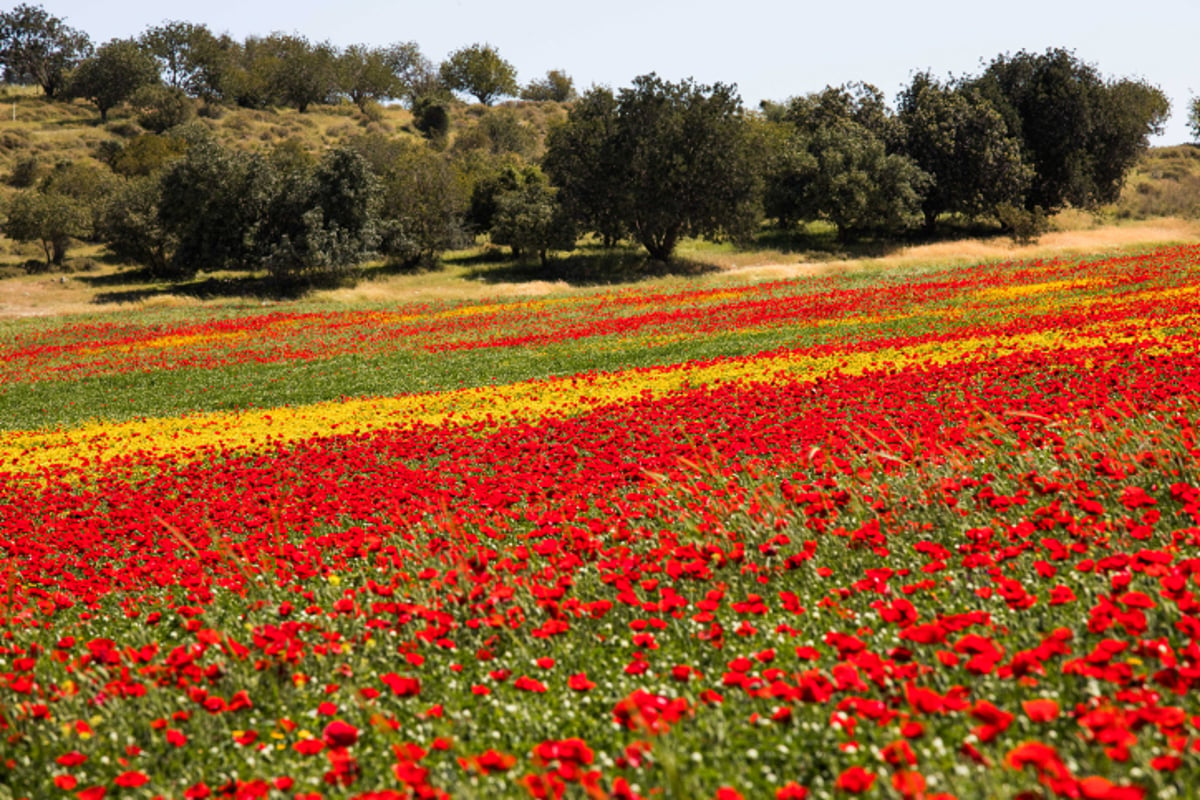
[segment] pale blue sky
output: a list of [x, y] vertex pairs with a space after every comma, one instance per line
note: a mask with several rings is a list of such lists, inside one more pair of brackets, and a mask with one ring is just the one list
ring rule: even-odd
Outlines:
[[437, 63], [453, 50], [477, 42], [490, 42], [517, 68], [522, 84], [552, 69], [564, 69], [582, 89], [594, 83], [620, 88], [636, 76], [653, 70], [671, 81], [693, 76], [697, 81], [736, 83], [746, 104], [753, 107], [762, 99], [778, 100], [854, 80], [873, 82], [892, 100], [914, 71], [929, 69], [937, 76], [978, 74], [982, 64], [1001, 52], [1066, 47], [1110, 77], [1138, 77], [1162, 88], [1172, 100], [1173, 114], [1156, 145], [1187, 142], [1186, 103], [1200, 89], [1200, 0], [1095, 0], [1089, 3], [1054, 0], [1002, 0], [985, 4], [946, 0], [850, 0], [818, 2], [614, 0], [584, 4], [561, 0], [465, 0], [435, 1], [342, 0], [336, 3], [313, 0], [123, 0], [106, 4], [92, 0], [46, 0], [42, 6], [98, 41], [134, 35], [167, 19], [198, 22], [237, 38], [276, 31], [295, 32], [340, 46], [416, 40], [426, 56]]

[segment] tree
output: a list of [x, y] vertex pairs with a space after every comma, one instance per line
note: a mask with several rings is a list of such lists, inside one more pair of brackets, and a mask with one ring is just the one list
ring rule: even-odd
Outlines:
[[558, 199], [570, 217], [577, 222], [582, 230], [594, 232], [610, 247], [627, 234], [624, 216], [612, 201], [623, 191], [623, 164], [617, 146], [618, 113], [616, 96], [607, 88], [593, 87], [574, 104], [565, 123], [551, 129], [547, 137], [547, 150], [542, 162], [543, 169], [559, 190]]
[[222, 84], [223, 96], [244, 108], [265, 108], [281, 102], [277, 87], [274, 82], [274, 73], [281, 68], [277, 55], [262, 37], [250, 36], [240, 44], [236, 44], [230, 56], [230, 63], [224, 74]]
[[190, 95], [211, 104], [228, 98], [230, 76], [242, 48], [227, 34], [215, 35], [202, 25], [193, 29], [192, 37], [183, 53], [183, 65], [187, 75], [183, 89]]
[[147, 267], [154, 276], [164, 278], [178, 277], [172, 266], [172, 258], [178, 240], [163, 224], [159, 214], [163, 191], [161, 182], [155, 176], [143, 175], [124, 180], [109, 197], [103, 208], [98, 225], [100, 238], [107, 244], [109, 250], [118, 257]]
[[920, 223], [922, 194], [930, 178], [907, 156], [888, 153], [882, 140], [868, 128], [852, 120], [831, 120], [821, 125], [809, 136], [809, 151], [815, 160], [815, 168], [809, 180], [805, 182], [802, 206], [805, 218], [829, 220], [837, 227], [839, 241], [846, 241], [863, 232], [893, 232], [914, 227]]
[[35, 190], [22, 190], [14, 195], [9, 204], [3, 232], [11, 239], [22, 242], [39, 241], [45, 252], [47, 268], [52, 265], [61, 266], [72, 238], [90, 234], [91, 216], [82, 203], [66, 195]]
[[338, 88], [364, 111], [368, 102], [399, 96], [405, 88], [398, 75], [393, 71], [387, 50], [380, 48], [370, 48], [364, 45], [351, 45], [339, 54], [336, 61]]
[[515, 95], [518, 90], [515, 68], [501, 57], [496, 49], [487, 44], [476, 44], [452, 52], [440, 68], [441, 81], [452, 90], [465, 92], [474, 96], [484, 105], [490, 105], [501, 96]]
[[127, 100], [139, 89], [156, 84], [159, 80], [159, 71], [153, 57], [134, 41], [127, 39], [114, 39], [98, 48], [95, 55], [81, 62], [72, 74], [67, 92], [72, 96], [89, 100], [99, 109], [102, 122], [107, 120], [108, 111], [113, 107]]
[[806, 203], [806, 190], [816, 171], [816, 158], [810, 153], [808, 140], [795, 127], [778, 116], [773, 119], [767, 113], [760, 124], [760, 137], [763, 162], [763, 203], [765, 216], [775, 219], [780, 228], [786, 229], [803, 219], [808, 210]]
[[1025, 159], [1036, 172], [1025, 198], [1026, 209], [1041, 207], [1051, 212], [1068, 204], [1089, 208], [1116, 198], [1124, 176], [1148, 144], [1148, 136], [1160, 128], [1170, 107], [1159, 89], [1137, 81], [1105, 82], [1095, 67], [1079, 60], [1073, 52], [1059, 48], [1037, 55], [1022, 50], [1015, 55], [1002, 55], [993, 60], [982, 75], [972, 83], [1001, 113], [1010, 132], [1020, 137]]
[[912, 160], [899, 151], [903, 141], [903, 126], [889, 111], [879, 90], [868, 84], [848, 84], [792, 99], [784, 106], [767, 108], [767, 118], [793, 125], [795, 132], [776, 159], [766, 197], [783, 221], [802, 218], [826, 220], [836, 225], [840, 242], [864, 233], [890, 233], [914, 227], [921, 221], [921, 199], [931, 180]]
[[378, 228], [379, 184], [364, 158], [350, 148], [339, 148], [329, 152], [313, 172], [300, 162], [276, 178], [277, 185], [254, 232], [257, 259], [277, 281], [285, 284], [325, 282], [338, 279], [372, 255], [379, 241]]
[[1090, 161], [1095, 204], [1115, 203], [1119, 198], [1126, 174], [1134, 167], [1142, 154], [1149, 148], [1149, 135], [1160, 135], [1163, 131], [1163, 125], [1170, 115], [1170, 101], [1160, 89], [1140, 81], [1124, 79], [1107, 83], [1097, 105], [1093, 139], [1090, 143]]
[[206, 81], [206, 68], [210, 64], [214, 50], [219, 49], [219, 42], [206, 25], [182, 21], [166, 21], [161, 24], [146, 29], [139, 38], [139, 42], [158, 62], [164, 85], [199, 96]]
[[460, 131], [454, 142], [454, 150], [459, 152], [472, 149], [481, 149], [494, 156], [513, 153], [526, 158], [531, 157], [538, 145], [538, 135], [530, 125], [523, 122], [511, 107], [501, 107], [487, 110], [479, 116], [478, 121], [474, 126]]
[[476, 174], [472, 182], [469, 207], [465, 218], [474, 233], [489, 233], [492, 229], [499, 199], [503, 195], [523, 188], [528, 182], [548, 182], [544, 173], [535, 166], [526, 165], [518, 159], [511, 156], [498, 159], [489, 159]]
[[278, 104], [293, 106], [302, 114], [313, 104], [328, 102], [338, 91], [338, 75], [334, 49], [327, 43], [312, 44], [304, 36], [275, 33], [267, 37], [247, 37], [236, 56], [235, 62], [223, 79], [229, 95], [240, 107], [263, 108]]
[[438, 69], [423, 55], [415, 41], [390, 44], [384, 51], [387, 64], [401, 85], [400, 99], [411, 109], [415, 109], [417, 103], [422, 99], [439, 102], [449, 102], [452, 98], [451, 92], [442, 81]]
[[520, 97], [525, 100], [538, 101], [567, 102], [575, 99], [576, 95], [572, 78], [563, 71], [559, 70], [549, 70], [543, 80], [534, 80], [521, 90]]
[[142, 134], [130, 139], [125, 145], [111, 139], [112, 145], [103, 152], [103, 160], [115, 174], [127, 177], [143, 177], [153, 175], [165, 168], [170, 162], [183, 156], [188, 146], [183, 139], [170, 135]]
[[794, 124], [803, 135], [810, 135], [822, 128], [844, 121], [851, 121], [879, 139], [890, 152], [898, 146], [901, 134], [901, 124], [888, 110], [883, 93], [876, 87], [867, 83], [853, 82], [836, 87], [828, 86], [822, 91], [790, 99], [778, 117]]
[[1194, 141], [1200, 144], [1200, 97], [1193, 97], [1190, 103], [1188, 123]]
[[406, 266], [434, 262], [441, 252], [462, 245], [468, 240], [463, 223], [467, 202], [454, 170], [445, 156], [422, 144], [406, 144], [381, 178], [383, 183], [381, 214], [382, 251], [391, 261]]
[[59, 162], [42, 180], [38, 188], [44, 194], [67, 197], [76, 204], [83, 216], [84, 224], [80, 232], [71, 234], [79, 238], [94, 238], [98, 218], [106, 197], [112, 192], [116, 181], [112, 174], [91, 160], [69, 161]]
[[445, 103], [432, 96], [423, 96], [416, 99], [412, 106], [413, 124], [417, 130], [439, 149], [443, 148], [448, 138], [451, 124], [450, 112]]
[[[734, 88], [721, 84], [706, 86], [687, 81], [672, 84], [652, 74], [635, 78], [633, 86], [620, 91], [607, 138], [591, 145], [611, 174], [600, 176], [599, 184], [622, 227], [631, 232], [655, 260], [668, 261], [681, 237], [738, 238], [748, 236], [759, 220], [759, 186], [740, 100]], [[567, 131], [579, 122], [592, 135], [603, 132], [607, 122], [591, 115], [598, 110], [590, 103], [590, 111], [577, 118], [573, 109], [566, 124]], [[556, 179], [574, 160], [575, 154], [547, 153], [546, 165]], [[566, 211], [578, 209], [578, 193], [569, 188], [577, 178], [565, 177]], [[551, 147], [577, 144], [576, 138], [568, 134], [551, 139]], [[592, 98], [603, 106], [603, 94]]]
[[556, 201], [555, 191], [538, 170], [519, 186], [501, 193], [497, 199], [490, 234], [492, 243], [511, 246], [514, 257], [519, 258], [523, 252], [536, 252], [543, 266], [547, 266], [550, 250], [568, 250], [573, 249], [577, 238], [574, 224]]
[[265, 159], [225, 148], [211, 140], [200, 140], [190, 145], [185, 156], [174, 162], [163, 172], [160, 182], [162, 193], [158, 208], [158, 220], [167, 236], [177, 243], [169, 265], [170, 272], [177, 277], [184, 277], [200, 270], [243, 269], [252, 262], [252, 234], [275, 187], [271, 186], [270, 173], [261, 163]]
[[1032, 169], [1022, 160], [1019, 140], [1011, 136], [999, 112], [975, 90], [941, 85], [927, 73], [919, 73], [899, 97], [898, 118], [901, 125], [902, 151], [933, 179], [921, 202], [926, 230], [932, 231], [940, 214], [955, 213], [971, 217], [983, 214], [994, 214], [1002, 204], [1021, 204], [1032, 177]]
[[267, 76], [273, 94], [286, 104], [295, 107], [299, 113], [304, 113], [309, 105], [327, 102], [337, 89], [337, 73], [333, 47], [327, 43], [310, 43], [304, 36], [273, 34], [264, 41], [263, 45], [272, 58]]
[[50, 15], [40, 6], [20, 4], [10, 10], [0, 13], [0, 60], [6, 81], [12, 83], [33, 82], [42, 87], [46, 97], [55, 97], [65, 85], [67, 73], [81, 60], [92, 54], [92, 45], [87, 34], [69, 27], [60, 19]]

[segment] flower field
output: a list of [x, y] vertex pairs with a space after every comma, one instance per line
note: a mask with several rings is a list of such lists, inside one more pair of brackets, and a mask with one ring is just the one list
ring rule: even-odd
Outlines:
[[781, 798], [1183, 798], [1200, 793], [1200, 245], [1125, 256], [804, 279], [714, 288], [621, 289], [518, 302], [279, 312], [259, 308], [14, 323], [0, 335], [0, 798]]

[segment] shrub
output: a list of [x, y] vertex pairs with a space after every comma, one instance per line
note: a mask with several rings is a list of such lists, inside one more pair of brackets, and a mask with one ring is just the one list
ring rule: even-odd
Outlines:
[[1035, 243], [1041, 235], [1049, 229], [1049, 220], [1047, 214], [1039, 205], [1030, 210], [1010, 204], [1002, 204], [997, 209], [997, 215], [1002, 226], [1016, 244], [1028, 244]]

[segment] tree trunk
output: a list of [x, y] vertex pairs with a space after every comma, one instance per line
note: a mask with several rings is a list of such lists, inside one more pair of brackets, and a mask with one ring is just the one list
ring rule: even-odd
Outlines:
[[69, 244], [69, 240], [65, 237], [59, 237], [52, 240], [53, 254], [53, 264], [56, 266], [62, 266]]
[[666, 263], [670, 261], [672, 255], [678, 239], [678, 231], [672, 230], [656, 235], [648, 234], [641, 237], [642, 244], [654, 260]]
[[924, 216], [924, 223], [923, 228], [925, 234], [931, 236], [936, 230], [937, 219], [938, 213], [933, 210], [926, 210], [923, 212]]

